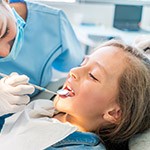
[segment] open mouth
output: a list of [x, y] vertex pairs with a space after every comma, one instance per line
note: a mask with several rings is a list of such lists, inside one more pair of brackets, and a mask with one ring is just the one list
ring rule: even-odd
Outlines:
[[64, 88], [60, 90], [59, 96], [63, 98], [70, 97], [72, 97], [76, 94], [75, 93], [71, 88], [70, 86], [68, 86], [64, 87]]

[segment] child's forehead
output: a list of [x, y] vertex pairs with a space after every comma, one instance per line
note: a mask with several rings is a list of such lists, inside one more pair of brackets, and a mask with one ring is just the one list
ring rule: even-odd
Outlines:
[[98, 55], [111, 55], [118, 54], [124, 52], [121, 48], [114, 46], [102, 46], [104, 47], [100, 47], [96, 49], [95, 50], [91, 55], [91, 56]]

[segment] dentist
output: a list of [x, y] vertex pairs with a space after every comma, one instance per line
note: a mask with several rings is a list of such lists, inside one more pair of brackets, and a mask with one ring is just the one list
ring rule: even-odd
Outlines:
[[[0, 72], [7, 74], [9, 74], [12, 72], [16, 72], [20, 74], [26, 74], [29, 78], [31, 83], [45, 87], [51, 81], [52, 75], [52, 68], [62, 72], [68, 72], [71, 68], [76, 66], [81, 63], [84, 53], [79, 42], [76, 37], [71, 25], [63, 11], [59, 9], [54, 8], [41, 4], [33, 2], [23, 1], [19, 3], [12, 3], [9, 5], [5, 0], [0, 0]], [[32, 96], [38, 93], [36, 90]]]

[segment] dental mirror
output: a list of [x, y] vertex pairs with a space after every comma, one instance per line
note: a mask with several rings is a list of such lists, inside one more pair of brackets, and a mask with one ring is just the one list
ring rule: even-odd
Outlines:
[[65, 89], [61, 89], [57, 91], [57, 94], [60, 95], [68, 95], [69, 93], [69, 91]]

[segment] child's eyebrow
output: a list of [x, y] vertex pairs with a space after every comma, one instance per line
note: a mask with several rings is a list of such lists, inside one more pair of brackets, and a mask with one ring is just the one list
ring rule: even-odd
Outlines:
[[[103, 65], [98, 62], [94, 60], [94, 64], [99, 67], [97, 68], [100, 68], [100, 72], [101, 71], [106, 75], [108, 75], [108, 73]], [[90, 57], [88, 56], [86, 56], [87, 61], [91, 60], [90, 59]]]
[[95, 63], [100, 69], [101, 70], [105, 73], [103, 74], [108, 74], [104, 66], [98, 62], [96, 60]]
[[[98, 65], [99, 70], [105, 75], [108, 75], [108, 73], [103, 65], [101, 64], [97, 61], [96, 60], [92, 60], [97, 67]], [[89, 61], [91, 61], [89, 60], [93, 58], [89, 55], [85, 55], [83, 61], [86, 61], [86, 63]]]

